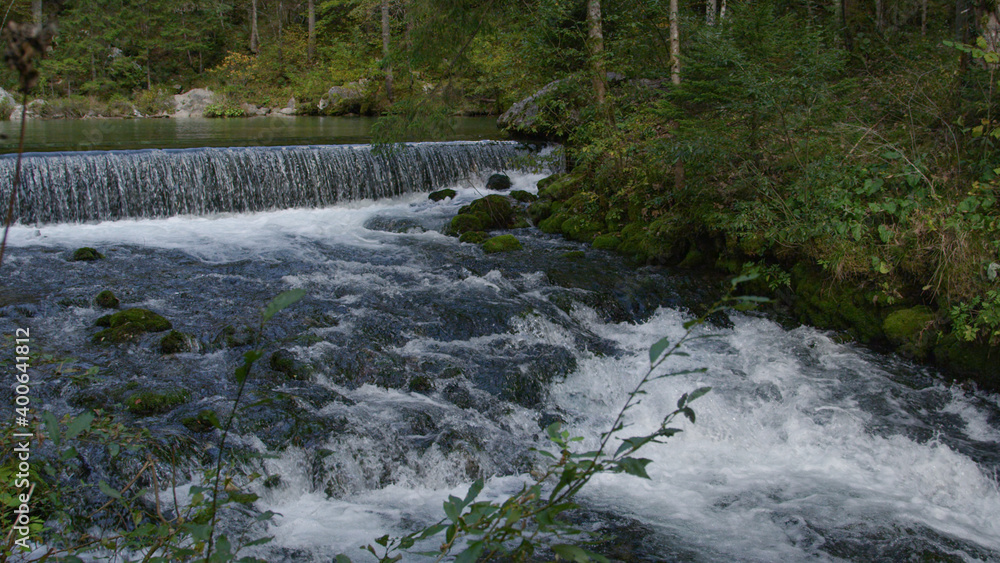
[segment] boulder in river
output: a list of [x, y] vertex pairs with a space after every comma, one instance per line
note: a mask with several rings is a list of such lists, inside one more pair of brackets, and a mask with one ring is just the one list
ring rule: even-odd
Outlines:
[[105, 256], [93, 248], [89, 247], [82, 247], [76, 250], [75, 250], [72, 256], [72, 261], [93, 261], [103, 259]]
[[146, 309], [138, 308], [132, 308], [101, 317], [95, 322], [96, 326], [107, 327], [93, 336], [93, 343], [120, 343], [133, 341], [146, 332], [162, 332], [172, 328], [171, 323], [160, 315]]
[[510, 179], [507, 175], [498, 173], [496, 174], [492, 174], [488, 179], [486, 183], [486, 190], [503, 191], [509, 190], [512, 184]]

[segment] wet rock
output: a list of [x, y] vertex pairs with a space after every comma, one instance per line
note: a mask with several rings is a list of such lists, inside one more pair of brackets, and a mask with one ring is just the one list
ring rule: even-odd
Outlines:
[[618, 247], [621, 242], [620, 236], [615, 234], [606, 234], [595, 237], [591, 244], [595, 249], [606, 250], [613, 250]]
[[226, 325], [213, 340], [212, 344], [217, 347], [225, 347], [232, 348], [246, 346], [251, 344], [255, 341], [256, 335], [256, 330], [250, 327], [244, 326], [237, 328], [231, 325]]
[[460, 213], [452, 219], [448, 230], [450, 235], [460, 235], [468, 232], [483, 231], [484, 229], [483, 221], [475, 215], [468, 213]]
[[193, 432], [202, 433], [210, 432], [217, 428], [221, 427], [216, 413], [210, 409], [204, 409], [195, 415], [182, 418], [180, 423]]
[[399, 217], [393, 217], [375, 216], [366, 221], [364, 225], [366, 229], [377, 231], [397, 233], [421, 233], [427, 231], [416, 219]]
[[437, 202], [441, 201], [445, 199], [453, 199], [456, 195], [456, 191], [452, 189], [443, 189], [431, 193], [428, 195], [428, 199]]
[[508, 228], [515, 222], [517, 213], [511, 203], [511, 200], [504, 196], [496, 194], [492, 194], [474, 201], [468, 206], [469, 210], [468, 212], [481, 218], [483, 222], [483, 228], [475, 230], [487, 230]]
[[92, 340], [96, 343], [121, 343], [133, 341], [143, 334], [150, 332], [159, 332], [171, 329], [171, 323], [160, 315], [146, 309], [136, 308], [132, 308], [101, 317], [95, 321], [95, 325], [108, 328], [95, 334]]
[[291, 379], [296, 380], [306, 379], [313, 371], [312, 367], [296, 359], [295, 355], [290, 350], [280, 349], [271, 354], [269, 361], [269, 366], [274, 370], [285, 375]]
[[160, 340], [160, 351], [164, 354], [173, 354], [191, 351], [194, 347], [193, 345], [194, 339], [190, 336], [176, 330], [172, 330]]
[[498, 173], [490, 176], [486, 183], [486, 190], [503, 191], [509, 190], [512, 184], [510, 179], [507, 175]]
[[474, 403], [472, 396], [469, 390], [457, 382], [453, 382], [446, 386], [442, 393], [445, 398], [457, 407], [465, 409], [473, 407]]
[[922, 360], [927, 359], [931, 352], [936, 341], [937, 332], [934, 328], [936, 316], [930, 308], [925, 306], [915, 307], [897, 310], [887, 315], [883, 323], [883, 329], [888, 340], [896, 347], [898, 352], [905, 356]]
[[104, 258], [104, 255], [103, 255], [93, 248], [87, 247], [81, 247], [74, 251], [71, 260], [74, 261], [96, 261]]
[[418, 375], [411, 378], [408, 385], [408, 391], [426, 394], [434, 389], [433, 380], [425, 375]]
[[509, 193], [513, 199], [522, 203], [530, 203], [535, 201], [539, 198], [535, 194], [522, 190], [515, 190]]
[[488, 233], [481, 231], [469, 231], [464, 233], [459, 237], [459, 241], [464, 243], [481, 244], [490, 238]]
[[507, 234], [491, 238], [483, 243], [483, 249], [487, 254], [514, 251], [523, 249], [522, 245], [518, 239], [512, 235]]
[[133, 393], [125, 397], [124, 402], [125, 408], [131, 413], [138, 416], [148, 416], [156, 414], [163, 414], [188, 401], [189, 395], [185, 389], [174, 389], [158, 391], [141, 391]]
[[102, 291], [96, 296], [95, 301], [99, 307], [109, 309], [116, 309], [119, 307], [120, 303], [119, 299], [109, 290]]

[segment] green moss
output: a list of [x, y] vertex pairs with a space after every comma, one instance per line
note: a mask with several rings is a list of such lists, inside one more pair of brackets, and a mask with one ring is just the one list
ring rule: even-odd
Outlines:
[[566, 173], [556, 173], [539, 180], [536, 184], [538, 191], [542, 190], [567, 175]]
[[853, 338], [864, 343], [884, 339], [882, 318], [879, 310], [873, 305], [867, 292], [858, 290], [857, 283], [835, 283], [827, 279], [822, 273], [804, 263], [800, 263], [792, 268], [792, 288], [797, 298], [795, 302], [794, 309], [803, 323], [826, 329], [843, 330]]
[[488, 179], [485, 187], [489, 190], [502, 191], [509, 190], [512, 184], [510, 179], [507, 175], [498, 173], [490, 176]]
[[483, 243], [483, 250], [487, 253], [492, 253], [505, 252], [517, 250], [521, 250], [523, 247], [516, 237], [508, 234], [494, 237]]
[[510, 197], [517, 201], [524, 203], [530, 203], [535, 201], [539, 198], [537, 196], [529, 192], [522, 190], [515, 190], [510, 193]]
[[543, 188], [539, 182], [539, 199], [558, 200], [563, 201], [567, 199], [577, 192], [583, 184], [585, 178], [585, 174], [572, 173], [561, 175]]
[[489, 234], [483, 231], [470, 231], [462, 234], [459, 238], [460, 242], [466, 243], [479, 244], [483, 243], [489, 238]]
[[159, 332], [171, 329], [171, 323], [163, 317], [146, 309], [132, 308], [101, 317], [96, 321], [94, 325], [108, 328], [95, 334], [92, 340], [96, 343], [120, 343], [133, 341], [146, 332]]
[[677, 266], [681, 268], [698, 268], [704, 266], [706, 261], [703, 253], [696, 248], [691, 248]]
[[542, 221], [538, 225], [539, 229], [546, 233], [553, 234], [561, 233], [563, 223], [567, 220], [568, 216], [563, 214], [557, 214], [559, 215], [554, 215]]
[[456, 191], [452, 189], [443, 189], [438, 191], [433, 192], [428, 195], [428, 199], [437, 202], [441, 201], [447, 198], [454, 198], [456, 195]]
[[96, 296], [95, 301], [98, 306], [102, 308], [115, 309], [119, 307], [120, 303], [119, 299], [109, 290], [102, 291]]
[[146, 416], [168, 412], [177, 406], [188, 401], [189, 396], [187, 391], [182, 389], [175, 389], [163, 391], [142, 391], [127, 396], [124, 400], [125, 407], [131, 413], [138, 416]]
[[429, 377], [422, 375], [418, 375], [411, 378], [408, 384], [409, 392], [426, 393], [434, 389], [433, 381]]
[[103, 255], [93, 248], [87, 247], [83, 247], [74, 251], [72, 258], [73, 261], [93, 261], [103, 259], [105, 255]]
[[187, 336], [180, 332], [175, 330], [172, 330], [160, 340], [160, 349], [163, 354], [174, 354], [188, 351], [190, 348]]
[[562, 232], [570, 239], [585, 242], [591, 242], [605, 227], [603, 222], [596, 221], [585, 215], [576, 215], [570, 217], [562, 223], [561, 228]]
[[480, 218], [474, 215], [467, 213], [461, 213], [453, 218], [450, 224], [449, 230], [449, 234], [456, 235], [460, 235], [467, 232], [474, 231], [484, 231], [484, 226]]
[[496, 194], [492, 194], [474, 201], [470, 205], [470, 213], [477, 215], [484, 218], [483, 229], [476, 229], [479, 230], [503, 229], [508, 227], [514, 222], [516, 214], [510, 199], [504, 196]]
[[586, 256], [585, 252], [581, 251], [571, 251], [561, 254], [562, 258], [569, 260], [583, 260]]
[[883, 323], [883, 328], [886, 338], [895, 346], [900, 354], [909, 357], [924, 360], [930, 356], [935, 340], [936, 330], [933, 329], [936, 314], [927, 306], [918, 306], [911, 308], [898, 310], [887, 315]]
[[596, 249], [605, 250], [615, 250], [621, 243], [621, 239], [619, 235], [615, 234], [606, 234], [595, 237], [591, 245]]
[[994, 392], [1000, 391], [1000, 358], [997, 351], [985, 345], [960, 341], [955, 335], [950, 334], [940, 338], [934, 347], [933, 352], [934, 359], [940, 364], [957, 375], [970, 378], [986, 390]]
[[527, 212], [532, 221], [537, 225], [552, 214], [552, 202], [536, 201], [528, 207]]

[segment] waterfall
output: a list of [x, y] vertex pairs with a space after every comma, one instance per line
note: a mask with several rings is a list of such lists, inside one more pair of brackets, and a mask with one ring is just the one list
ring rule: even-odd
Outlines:
[[[387, 152], [377, 152], [369, 145], [305, 146], [42, 153], [25, 154], [14, 219], [21, 224], [74, 223], [120, 219], [199, 215], [224, 212], [248, 212], [305, 207], [323, 207], [350, 200], [383, 198], [438, 188], [464, 180], [481, 180], [493, 172], [511, 167], [515, 158], [528, 152], [517, 142], [476, 142], [415, 143]], [[14, 172], [16, 155], [0, 156], [0, 188], [9, 195]]]

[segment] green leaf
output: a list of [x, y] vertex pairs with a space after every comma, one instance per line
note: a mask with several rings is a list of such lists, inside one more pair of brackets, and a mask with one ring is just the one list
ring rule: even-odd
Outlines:
[[456, 497], [450, 496], [448, 501], [443, 503], [443, 507], [446, 517], [453, 522], [457, 522], [460, 516], [461, 510], [456, 503], [461, 501]]
[[738, 276], [732, 279], [730, 283], [733, 288], [744, 282], [751, 281], [758, 278], [760, 274], [755, 272]]
[[99, 489], [105, 494], [115, 499], [121, 500], [122, 496], [119, 492], [109, 486], [104, 480], [100, 480], [98, 484]]
[[463, 502], [463, 506], [467, 505], [473, 501], [483, 489], [484, 483], [482, 478], [478, 479], [471, 485]]
[[455, 558], [455, 563], [475, 563], [478, 559], [484, 549], [484, 545], [483, 541], [476, 541], [469, 544], [470, 545]]
[[577, 563], [588, 563], [592, 561], [596, 561], [602, 563], [608, 563], [608, 559], [601, 555], [570, 544], [558, 544], [551, 546], [552, 551], [565, 560]]
[[58, 419], [49, 411], [45, 411], [42, 415], [42, 419], [46, 427], [49, 439], [53, 442], [54, 445], [58, 447], [61, 442]]
[[689, 394], [687, 402], [689, 404], [693, 401], [705, 395], [711, 391], [712, 387], [706, 386], [697, 389]]
[[335, 558], [335, 563], [352, 563], [351, 559], [347, 556], [343, 554], [338, 554]]
[[664, 337], [651, 346], [649, 351], [649, 355], [651, 364], [655, 364], [657, 360], [669, 346], [670, 342], [668, 338]]
[[299, 288], [284, 292], [275, 297], [267, 306], [263, 313], [263, 319], [265, 322], [269, 320], [276, 314], [282, 310], [295, 303], [304, 297], [307, 292], [303, 289]]
[[66, 437], [69, 441], [85, 430], [89, 430], [94, 417], [93, 413], [88, 411], [83, 413], [74, 419], [67, 427]]
[[643, 458], [635, 458], [627, 457], [615, 462], [619, 469], [628, 474], [646, 479], [651, 479], [644, 468], [651, 462], [651, 460]]

